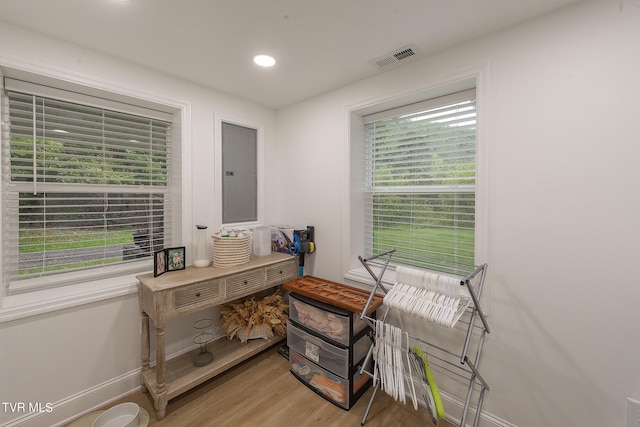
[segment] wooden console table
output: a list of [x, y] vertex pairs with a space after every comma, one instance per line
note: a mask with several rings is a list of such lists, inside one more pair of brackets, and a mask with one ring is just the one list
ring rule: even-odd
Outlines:
[[[152, 395], [158, 421], [164, 418], [168, 401], [182, 393], [234, 366], [285, 338], [278, 336], [268, 340], [257, 339], [244, 343], [223, 337], [210, 344], [214, 358], [213, 362], [203, 367], [194, 367], [193, 360], [198, 349], [170, 360], [165, 361], [165, 327], [169, 320], [201, 310], [212, 307], [274, 287], [297, 277], [298, 273], [297, 257], [275, 252], [267, 256], [251, 258], [250, 262], [242, 265], [225, 268], [206, 267], [202, 268], [188, 267], [184, 270], [167, 273], [154, 278], [152, 273], [138, 276], [142, 319], [142, 387]], [[156, 364], [152, 369], [150, 365], [150, 318], [155, 322]]]

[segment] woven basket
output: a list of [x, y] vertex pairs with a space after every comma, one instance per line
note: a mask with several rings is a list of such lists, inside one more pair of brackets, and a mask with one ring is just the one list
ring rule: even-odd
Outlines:
[[248, 235], [241, 237], [221, 237], [215, 234], [212, 236], [213, 240], [213, 266], [217, 268], [221, 268], [244, 264], [249, 262], [251, 254], [251, 237]]
[[260, 339], [260, 338], [265, 339], [269, 339], [269, 331], [268, 326], [264, 325], [256, 325], [251, 327], [247, 336], [247, 328], [243, 328], [237, 331], [237, 335], [238, 339], [242, 342], [247, 342], [247, 340]]

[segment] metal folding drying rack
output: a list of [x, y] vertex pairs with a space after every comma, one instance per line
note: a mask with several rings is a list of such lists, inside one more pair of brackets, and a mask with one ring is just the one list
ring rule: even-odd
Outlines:
[[[460, 285], [466, 287], [472, 300], [465, 314], [457, 323], [466, 325], [466, 333], [463, 347], [460, 353], [456, 353], [427, 341], [407, 334], [407, 338], [422, 343], [427, 346], [426, 351], [430, 365], [459, 377], [468, 382], [467, 393], [459, 426], [465, 426], [474, 390], [477, 386], [479, 390], [473, 426], [477, 427], [485, 392], [490, 388], [477, 370], [479, 363], [485, 336], [490, 330], [486, 317], [481, 308], [479, 302], [483, 287], [486, 274], [487, 263], [476, 267], [466, 276], [461, 276]], [[375, 330], [374, 319], [366, 315], [376, 294], [380, 289], [385, 295], [389, 292], [381, 281], [396, 248], [365, 259], [359, 256], [358, 258], [375, 282], [367, 302], [359, 318], [367, 321]], [[364, 426], [377, 392], [380, 387], [380, 380], [374, 382], [373, 392], [361, 422]], [[373, 354], [374, 343], [372, 343], [360, 372], [374, 377], [372, 373], [364, 370]], [[474, 330], [478, 332], [475, 342], [475, 355], [472, 360], [467, 356], [470, 349]], [[384, 313], [378, 319], [385, 322], [390, 310], [390, 306], [384, 305], [381, 309]], [[375, 265], [381, 269], [377, 275], [370, 267]], [[471, 281], [477, 278], [476, 290], [474, 290]]]

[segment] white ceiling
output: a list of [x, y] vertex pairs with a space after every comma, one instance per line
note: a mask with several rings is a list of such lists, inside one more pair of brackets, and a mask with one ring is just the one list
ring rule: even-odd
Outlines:
[[[270, 107], [278, 109], [387, 70], [376, 67], [370, 62], [405, 46], [413, 45], [419, 53], [418, 58], [522, 22], [578, 1], [573, 0], [0, 0], [0, 19], [55, 37]], [[251, 56], [258, 52], [269, 52], [277, 58], [278, 62], [272, 69], [260, 69], [251, 62]]]

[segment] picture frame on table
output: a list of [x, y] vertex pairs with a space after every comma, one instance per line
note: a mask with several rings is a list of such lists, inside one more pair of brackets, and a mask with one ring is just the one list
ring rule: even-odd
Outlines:
[[167, 271], [167, 254], [166, 250], [160, 250], [154, 252], [154, 277], [157, 277], [163, 274]]
[[186, 266], [186, 260], [185, 247], [183, 246], [181, 247], [176, 247], [165, 249], [166, 253], [166, 261], [167, 271], [171, 271], [184, 270]]
[[154, 252], [154, 277], [157, 277], [167, 272], [172, 271], [184, 270], [186, 266], [186, 260], [185, 247], [178, 247], [168, 248]]

